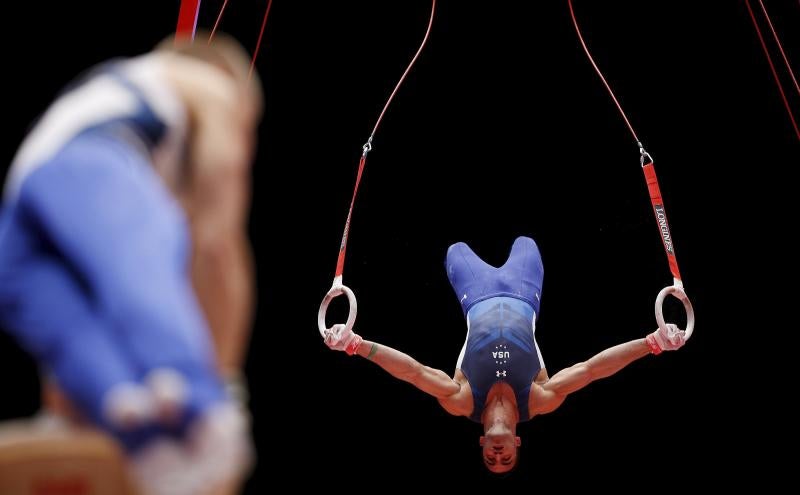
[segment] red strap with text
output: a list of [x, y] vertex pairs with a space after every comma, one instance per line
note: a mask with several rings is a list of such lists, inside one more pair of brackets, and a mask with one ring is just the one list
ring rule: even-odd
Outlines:
[[367, 154], [372, 148], [372, 140], [386, 112], [397, 92], [414, 65], [424, 48], [428, 40], [430, 34], [435, 13], [436, 4], [436, 0], [432, 0], [431, 12], [426, 32], [418, 49], [387, 100], [366, 143], [363, 147], [363, 152], [359, 162], [358, 170], [354, 189], [340, 246], [335, 274], [335, 278], [339, 277], [343, 274], [346, 250], [353, 210], [355, 201], [365, 166]]
[[673, 241], [667, 220], [665, 209], [652, 160], [649, 154], [645, 150], [626, 114], [607, 81], [594, 60], [585, 42], [581, 32], [573, 9], [572, 0], [568, 0], [569, 9], [580, 43], [593, 67], [603, 83], [624, 120], [631, 134], [639, 147], [641, 158], [641, 163], [651, 200], [672, 275], [677, 281], [681, 281], [677, 260], [675, 254]]
[[339, 277], [343, 274], [346, 251], [348, 235], [355, 201], [365, 166], [366, 160], [366, 150], [360, 160], [354, 190], [347, 217], [336, 266], [335, 277]]
[[663, 200], [661, 194], [655, 169], [653, 163], [649, 162], [642, 167], [647, 185], [653, 209], [660, 232], [662, 240], [668, 260], [671, 273], [675, 279], [680, 280], [681, 278], [675, 253], [674, 246], [666, 214]]

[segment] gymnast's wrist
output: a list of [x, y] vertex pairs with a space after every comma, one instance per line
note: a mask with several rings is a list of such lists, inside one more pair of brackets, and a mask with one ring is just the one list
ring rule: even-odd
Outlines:
[[353, 333], [352, 335], [352, 339], [349, 343], [344, 350], [349, 356], [351, 356], [357, 353], [363, 342], [362, 337], [357, 334]]
[[663, 351], [661, 347], [657, 341], [655, 337], [655, 332], [646, 336], [645, 341], [650, 351], [654, 355], [658, 355]]
[[362, 340], [356, 352], [360, 356], [369, 359], [371, 359], [374, 353], [377, 348], [377, 344], [366, 340]]
[[250, 395], [247, 379], [241, 370], [234, 369], [222, 373], [224, 387], [229, 397], [239, 406], [245, 411], [248, 407]]

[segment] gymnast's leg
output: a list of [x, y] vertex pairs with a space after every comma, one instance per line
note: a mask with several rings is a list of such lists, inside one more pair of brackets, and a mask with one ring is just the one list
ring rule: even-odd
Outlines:
[[187, 272], [188, 238], [185, 220], [177, 205], [144, 158], [138, 151], [117, 140], [101, 135], [86, 134], [73, 141], [58, 155], [56, 163], [47, 164], [32, 172], [20, 189], [19, 207], [36, 220], [55, 247], [85, 280], [99, 312], [111, 334], [125, 351], [140, 379], [146, 379], [149, 371], [166, 369], [176, 371], [190, 387], [186, 401], [186, 421], [211, 403], [223, 400], [223, 390], [214, 371], [214, 361], [208, 331], [193, 294]]

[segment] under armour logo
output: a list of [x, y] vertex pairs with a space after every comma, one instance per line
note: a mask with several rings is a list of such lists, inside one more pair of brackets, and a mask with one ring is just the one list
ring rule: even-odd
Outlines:
[[496, 370], [496, 376], [499, 377], [502, 375], [504, 377], [508, 376], [506, 370], [501, 370], [503, 371], [498, 370], [497, 372]]

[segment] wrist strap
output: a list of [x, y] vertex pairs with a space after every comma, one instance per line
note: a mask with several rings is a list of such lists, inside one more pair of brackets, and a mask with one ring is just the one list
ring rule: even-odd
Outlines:
[[234, 401], [238, 405], [243, 409], [246, 409], [248, 405], [250, 395], [247, 380], [245, 376], [240, 370], [237, 370], [232, 372], [223, 374], [223, 379], [224, 387], [228, 394]]
[[646, 342], [650, 348], [652, 354], [656, 355], [661, 354], [662, 350], [655, 338], [653, 334], [648, 334], [646, 338]]
[[345, 349], [345, 352], [350, 356], [356, 353], [359, 346], [363, 340], [359, 335], [355, 334], [354, 333], [354, 337], [350, 343]]

